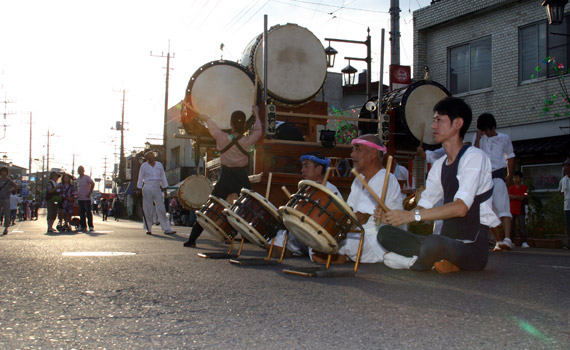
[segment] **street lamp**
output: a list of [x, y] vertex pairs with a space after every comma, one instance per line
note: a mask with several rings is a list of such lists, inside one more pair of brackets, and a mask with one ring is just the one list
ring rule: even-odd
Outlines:
[[347, 66], [340, 71], [343, 73], [344, 83], [347, 87], [348, 86], [354, 85], [355, 77], [357, 70], [356, 68], [350, 65], [350, 59], [349, 62]]
[[335, 56], [338, 52], [330, 46], [330, 41], [339, 42], [350, 43], [366, 45], [367, 49], [367, 54], [366, 58], [344, 57], [344, 58], [349, 60], [349, 65], [342, 70], [344, 77], [345, 85], [347, 81], [352, 81], [352, 85], [354, 82], [354, 78], [357, 71], [354, 67], [350, 66], [350, 60], [363, 61], [367, 63], [367, 70], [366, 89], [367, 99], [371, 99], [371, 41], [370, 30], [368, 27], [367, 32], [367, 36], [365, 41], [360, 41], [340, 39], [325, 38], [325, 40], [329, 41], [329, 46], [325, 50], [327, 57], [327, 66], [331, 68], [334, 64]]
[[565, 6], [568, 2], [568, 0], [544, 0], [542, 4], [543, 7], [546, 7], [547, 16], [548, 18], [549, 24], [554, 25], [558, 25], [562, 23], [564, 16], [564, 10]]

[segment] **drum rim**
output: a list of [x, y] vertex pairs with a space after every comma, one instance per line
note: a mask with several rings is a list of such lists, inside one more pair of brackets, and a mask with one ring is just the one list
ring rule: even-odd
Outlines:
[[339, 197], [333, 192], [325, 186], [317, 182], [310, 180], [303, 180], [299, 181], [298, 185], [298, 189], [305, 185], [308, 185], [316, 188], [324, 192], [331, 197], [331, 198], [339, 208], [339, 209], [343, 210], [346, 215], [352, 220], [354, 225], [358, 225], [358, 220], [354, 212], [343, 199]]
[[[230, 224], [242, 237], [252, 241], [259, 246], [263, 248], [268, 248], [269, 244], [265, 238], [253, 227], [252, 227], [241, 222], [245, 220], [232, 210], [227, 208], [222, 211], [227, 217]], [[254, 232], [251, 235], [249, 231]]]
[[255, 198], [259, 202], [273, 215], [275, 219], [279, 220], [279, 213], [277, 208], [266, 198], [262, 196], [258, 193], [254, 191], [250, 190], [246, 188], [242, 188], [241, 193], [245, 193]]
[[217, 202], [225, 208], [230, 208], [231, 206], [228, 202], [223, 199], [213, 195], [209, 195], [209, 197], [208, 198], [213, 200]]
[[[199, 222], [203, 229], [208, 231], [210, 233], [217, 237], [222, 239], [223, 241], [230, 240], [230, 242], [232, 238], [222, 229], [211, 219], [203, 213], [199, 211], [196, 212], [197, 220], [197, 222], [200, 218], [206, 222], [205, 224]], [[209, 226], [213, 227], [214, 231], [208, 230]]]
[[210, 188], [210, 192], [211, 192], [213, 188], [212, 181], [206, 177], [202, 175], [190, 175], [184, 180], [177, 190], [177, 196], [179, 201], [186, 209], [191, 210], [199, 209], [207, 202], [207, 198], [203, 203], [197, 204], [195, 205], [197, 206], [192, 206], [187, 203], [180, 194], [180, 189], [185, 184], [187, 180], [192, 179], [201, 178], [207, 180], [208, 185]]
[[[323, 227], [317, 223], [311, 218], [308, 215], [293, 208], [285, 206], [281, 206], [279, 209], [283, 216], [283, 223], [291, 232], [296, 238], [301, 240], [305, 244], [310, 245], [302, 239], [298, 237], [287, 227], [286, 222], [293, 221], [302, 223], [306, 223], [311, 226], [318, 231], [322, 231], [322, 238], [335, 247], [328, 247], [327, 251], [322, 251], [317, 248], [311, 246], [311, 248], [323, 253], [331, 254], [335, 254], [338, 250], [340, 246], [335, 238]], [[302, 220], [301, 217], [305, 217]]]

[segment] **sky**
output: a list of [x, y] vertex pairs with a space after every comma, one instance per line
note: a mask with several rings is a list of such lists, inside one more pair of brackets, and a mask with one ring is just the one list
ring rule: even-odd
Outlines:
[[[0, 157], [6, 156], [13, 164], [27, 168], [30, 148], [30, 113], [32, 117], [32, 159], [32, 171], [41, 170], [43, 157], [47, 158], [47, 144], [49, 139], [49, 168], [65, 168], [68, 172], [82, 164], [93, 178], [101, 178], [104, 172], [109, 176], [119, 157], [120, 133], [113, 130], [122, 113], [122, 89], [126, 91], [125, 108], [125, 154], [143, 147], [145, 142], [162, 143], [165, 94], [166, 56], [170, 49], [169, 108], [183, 99], [188, 80], [199, 67], [222, 57], [227, 60], [239, 61], [247, 44], [263, 31], [264, 15], [268, 15], [268, 25], [294, 23], [309, 29], [327, 47], [324, 37], [364, 41], [369, 26], [372, 38], [372, 80], [377, 81], [379, 77], [381, 28], [385, 28], [385, 68], [389, 64], [390, 0], [147, 0], [103, 0], [95, 1], [73, 0], [0, 0], [0, 147]], [[429, 5], [431, 0], [400, 0], [401, 64], [413, 65], [413, 11]], [[366, 57], [365, 45], [330, 43], [339, 53], [333, 71], [339, 71], [347, 65], [344, 56]], [[352, 61], [352, 65], [360, 71], [366, 68], [365, 63]]]

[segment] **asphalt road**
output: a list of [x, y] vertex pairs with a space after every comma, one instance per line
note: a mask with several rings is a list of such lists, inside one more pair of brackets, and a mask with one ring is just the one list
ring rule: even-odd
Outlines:
[[[183, 248], [182, 244], [189, 234], [189, 228], [176, 227], [180, 232], [173, 236], [163, 235], [157, 225], [152, 236], [145, 235], [141, 223], [126, 221], [101, 221], [100, 217], [95, 218], [95, 233], [46, 234], [45, 215], [40, 220], [20, 222], [5, 236], [0, 236], [0, 349], [295, 349], [318, 348], [351, 349], [570, 349], [570, 252], [562, 250], [519, 249], [512, 252], [492, 253], [487, 268], [481, 272], [463, 272], [445, 275], [429, 272], [396, 271], [379, 264], [362, 264], [355, 277], [326, 277], [310, 278], [286, 274], [281, 270], [316, 266], [306, 258], [289, 258], [282, 265], [242, 267], [224, 260], [202, 259], [195, 254], [201, 251], [221, 252], [228, 248], [206, 232], [198, 242], [200, 249]], [[242, 257], [262, 257], [266, 252], [247, 244]]]

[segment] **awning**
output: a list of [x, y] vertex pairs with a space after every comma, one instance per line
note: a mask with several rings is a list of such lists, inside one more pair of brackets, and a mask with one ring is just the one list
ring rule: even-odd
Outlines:
[[568, 156], [568, 152], [570, 152], [570, 135], [562, 135], [551, 137], [515, 141], [513, 141], [513, 145], [514, 151], [517, 157], [524, 156], [538, 156], [558, 154], [561, 156]]

